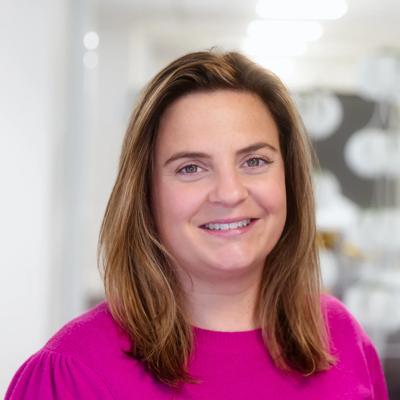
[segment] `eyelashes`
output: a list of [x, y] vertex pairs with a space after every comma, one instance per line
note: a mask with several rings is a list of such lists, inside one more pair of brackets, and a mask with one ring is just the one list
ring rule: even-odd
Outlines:
[[192, 163], [184, 166], [177, 170], [177, 173], [183, 175], [189, 175], [194, 174], [199, 172], [199, 169], [204, 170], [204, 169], [197, 165]]
[[265, 166], [271, 164], [272, 162], [271, 160], [261, 157], [252, 157], [248, 159], [244, 162], [246, 163], [248, 167], [252, 168], [256, 168]]
[[[241, 167], [246, 169], [250, 169], [251, 171], [256, 170], [254, 171], [261, 170], [273, 162], [269, 159], [265, 157], [256, 156], [252, 156], [242, 162]], [[176, 170], [176, 175], [189, 176], [196, 176], [202, 172], [207, 171], [207, 168], [201, 166], [196, 163], [191, 162], [191, 163], [185, 165]]]

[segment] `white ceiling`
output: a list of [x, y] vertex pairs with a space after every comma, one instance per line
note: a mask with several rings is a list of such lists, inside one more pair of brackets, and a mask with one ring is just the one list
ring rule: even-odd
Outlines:
[[[257, 0], [115, 0], [92, 0], [92, 12], [100, 34], [102, 30], [122, 30], [139, 40], [143, 40], [155, 59], [157, 67], [185, 52], [215, 46], [240, 49], [240, 43], [245, 35], [247, 26], [250, 21], [257, 18], [255, 11]], [[353, 90], [356, 84], [357, 66], [364, 56], [384, 48], [394, 48], [400, 51], [400, 0], [348, 0], [349, 11], [342, 19], [335, 21], [327, 21], [323, 23], [324, 33], [319, 41], [310, 45], [303, 56], [284, 60], [283, 65], [273, 63], [269, 66], [291, 86], [297, 87], [308, 86], [328, 86], [342, 91]]]

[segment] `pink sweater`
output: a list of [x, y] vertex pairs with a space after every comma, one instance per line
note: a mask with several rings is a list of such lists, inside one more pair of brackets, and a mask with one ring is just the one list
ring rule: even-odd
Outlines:
[[175, 392], [154, 380], [141, 364], [125, 355], [123, 351], [129, 349], [129, 340], [110, 315], [106, 303], [102, 303], [65, 326], [38, 352], [28, 359], [15, 374], [6, 395], [6, 400], [91, 399], [116, 400], [135, 399], [230, 399], [329, 400], [337, 399], [348, 400], [368, 399], [383, 400], [389, 399], [380, 362], [374, 347], [359, 325], [339, 301], [325, 295], [322, 299], [322, 306], [326, 309], [331, 333], [331, 345], [338, 360], [336, 365], [329, 370], [307, 378], [291, 375], [276, 368], [263, 344], [260, 330], [241, 332], [218, 332], [195, 328], [195, 347], [189, 371], [202, 380], [201, 384], [186, 384], [181, 391]]

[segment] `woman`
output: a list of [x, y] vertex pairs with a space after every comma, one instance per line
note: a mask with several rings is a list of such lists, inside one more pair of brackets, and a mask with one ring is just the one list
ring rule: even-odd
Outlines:
[[237, 53], [220, 54], [210, 51], [189, 54], [171, 63], [152, 80], [145, 90], [132, 118], [124, 141], [118, 175], [105, 215], [100, 236], [100, 257], [103, 266], [107, 301], [68, 324], [19, 369], [5, 399], [242, 399], [265, 398], [300, 399], [388, 399], [380, 363], [373, 345], [358, 324], [341, 303], [331, 297], [321, 296], [312, 189], [310, 149], [299, 118], [287, 91], [277, 77]]

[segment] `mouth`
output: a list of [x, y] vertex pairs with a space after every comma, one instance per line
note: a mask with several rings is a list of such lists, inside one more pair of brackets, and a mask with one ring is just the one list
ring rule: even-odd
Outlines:
[[200, 228], [211, 232], [219, 233], [235, 231], [243, 231], [250, 226], [258, 219], [254, 218], [243, 218], [243, 219], [216, 221], [211, 222], [201, 225]]

